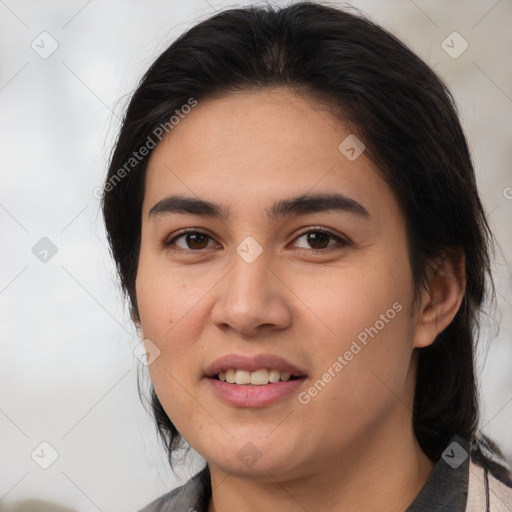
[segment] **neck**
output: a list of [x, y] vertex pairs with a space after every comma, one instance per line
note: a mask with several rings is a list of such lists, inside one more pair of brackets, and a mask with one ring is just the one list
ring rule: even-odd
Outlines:
[[[212, 491], [208, 512], [226, 512], [230, 510], [260, 512], [283, 509], [291, 512], [309, 510], [320, 510], [327, 512], [346, 510], [354, 512], [366, 512], [373, 509], [382, 512], [405, 511], [418, 495], [430, 475], [434, 465], [422, 451], [413, 432], [411, 419], [409, 414], [409, 422], [390, 421], [385, 425], [380, 424], [371, 437], [368, 432], [350, 444], [349, 448], [319, 465], [313, 464], [310, 472], [292, 480], [280, 480], [276, 475], [264, 481], [255, 481], [228, 473], [216, 466], [210, 464]], [[407, 425], [407, 429], [399, 428], [399, 424]]]

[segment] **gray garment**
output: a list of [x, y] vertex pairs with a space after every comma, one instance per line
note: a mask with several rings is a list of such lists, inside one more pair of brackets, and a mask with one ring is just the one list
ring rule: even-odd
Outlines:
[[[470, 454], [470, 442], [459, 436], [454, 436], [441, 457], [434, 466], [433, 470], [423, 488], [405, 512], [465, 512], [467, 503], [470, 457], [466, 456], [463, 462], [464, 454]], [[154, 501], [139, 512], [207, 512], [209, 502], [211, 495], [211, 486], [209, 469], [207, 465], [203, 470], [198, 473], [182, 486], [175, 489]], [[452, 445], [456, 442], [460, 447]]]
[[[407, 508], [406, 512], [424, 512], [428, 511], [443, 512], [465, 512], [468, 499], [468, 488], [471, 444], [468, 440], [456, 435], [452, 439], [440, 458], [435, 465], [426, 483], [412, 504]], [[455, 447], [454, 443], [458, 444], [462, 449]]]
[[40, 499], [26, 499], [17, 501], [5, 502], [1, 499], [0, 502], [0, 512], [76, 512], [76, 509], [72, 509], [56, 503], [42, 500]]

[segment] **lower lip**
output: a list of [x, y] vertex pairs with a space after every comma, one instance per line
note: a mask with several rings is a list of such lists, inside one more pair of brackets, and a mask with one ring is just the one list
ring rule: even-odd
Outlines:
[[294, 380], [277, 382], [264, 385], [239, 385], [231, 384], [212, 378], [208, 378], [213, 390], [219, 398], [231, 405], [239, 407], [262, 407], [271, 405], [288, 395], [292, 394], [295, 390], [303, 384], [305, 377]]

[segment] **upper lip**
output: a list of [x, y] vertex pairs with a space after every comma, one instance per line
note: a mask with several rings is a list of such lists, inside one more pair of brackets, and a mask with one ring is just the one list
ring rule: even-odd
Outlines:
[[266, 369], [270, 370], [274, 369], [283, 372], [290, 373], [292, 376], [301, 377], [307, 374], [302, 370], [288, 361], [278, 356], [270, 354], [260, 354], [251, 356], [239, 354], [228, 354], [217, 359], [207, 367], [205, 373], [207, 377], [213, 377], [222, 371], [226, 371], [230, 369], [251, 371], [256, 371], [262, 369]]

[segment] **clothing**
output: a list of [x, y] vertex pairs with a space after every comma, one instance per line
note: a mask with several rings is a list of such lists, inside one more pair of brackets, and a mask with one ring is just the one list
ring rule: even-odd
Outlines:
[[[405, 512], [512, 512], [512, 487], [507, 486], [482, 467], [476, 464], [471, 455], [471, 442], [456, 435], [447, 446], [441, 457], [435, 465], [426, 483], [416, 498]], [[139, 512], [206, 512], [211, 495], [211, 486], [209, 469], [207, 465], [203, 470], [194, 475], [189, 481], [154, 501]]]

